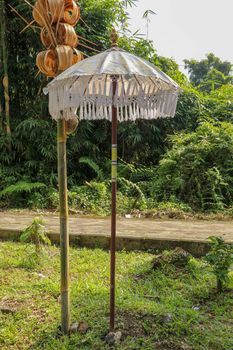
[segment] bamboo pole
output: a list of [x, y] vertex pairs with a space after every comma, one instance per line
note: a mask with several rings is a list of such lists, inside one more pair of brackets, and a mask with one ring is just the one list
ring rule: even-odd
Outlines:
[[59, 189], [60, 211], [60, 248], [61, 252], [60, 256], [61, 264], [61, 322], [62, 332], [67, 335], [69, 334], [70, 324], [70, 306], [69, 283], [69, 242], [68, 219], [68, 210], [67, 187], [67, 169], [66, 146], [66, 142], [67, 138], [66, 133], [66, 120], [59, 120], [57, 130], [58, 154], [58, 171]]
[[[3, 113], [2, 98], [2, 86], [0, 86], [0, 131], [4, 130], [3, 129], [3, 117], [4, 119]], [[0, 73], [2, 70], [2, 49], [0, 44]]]
[[1, 36], [1, 44], [2, 52], [3, 72], [4, 75], [3, 80], [4, 93], [5, 103], [5, 111], [6, 127], [6, 131], [7, 135], [11, 135], [10, 120], [10, 105], [9, 88], [8, 67], [8, 61], [6, 44], [5, 37], [6, 32], [5, 19], [5, 7], [4, 0], [0, 0], [0, 16]]
[[[112, 104], [112, 201], [111, 224], [111, 230], [110, 259], [110, 332], [113, 332], [115, 327], [115, 281], [116, 259], [115, 253], [116, 249], [116, 204], [117, 182], [117, 108]], [[114, 97], [115, 95], [117, 82], [113, 76], [112, 82], [113, 86], [113, 95]], [[113, 97], [113, 102], [115, 98]]]

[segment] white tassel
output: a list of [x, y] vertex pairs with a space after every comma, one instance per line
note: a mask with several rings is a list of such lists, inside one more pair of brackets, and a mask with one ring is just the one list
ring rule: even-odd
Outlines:
[[83, 105], [80, 106], [79, 115], [81, 121], [83, 118]]
[[124, 109], [125, 111], [125, 121], [128, 121], [128, 109], [127, 104]]

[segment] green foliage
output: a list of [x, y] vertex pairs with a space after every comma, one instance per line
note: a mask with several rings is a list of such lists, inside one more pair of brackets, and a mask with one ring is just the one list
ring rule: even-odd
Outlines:
[[143, 15], [143, 18], [148, 19], [149, 15], [155, 15], [156, 13], [152, 10], [148, 9], [150, 10], [146, 10]]
[[133, 200], [132, 206], [131, 208], [132, 210], [137, 208], [138, 209], [146, 209], [147, 205], [146, 204], [146, 200], [144, 194], [138, 185], [124, 178], [120, 178], [122, 177], [118, 178], [118, 182], [120, 191], [122, 193], [128, 198], [130, 198], [130, 196]]
[[79, 4], [81, 8], [82, 18], [85, 21], [80, 21], [77, 25], [76, 29], [79, 34], [87, 38], [93, 42], [97, 43], [97, 48], [101, 50], [105, 49], [109, 46], [110, 42], [109, 36], [111, 31], [114, 24], [121, 28], [122, 31], [124, 32], [128, 30], [128, 13], [126, 10], [126, 6], [133, 6], [136, 0], [80, 0]]
[[45, 184], [37, 182], [33, 183], [25, 182], [21, 181], [14, 184], [15, 185], [10, 185], [0, 192], [0, 197], [3, 196], [8, 196], [13, 195], [24, 192], [31, 192], [43, 188], [41, 187], [46, 187]]
[[224, 100], [228, 101], [229, 105], [231, 103], [232, 105], [233, 101], [233, 85], [229, 84], [225, 84], [219, 88], [213, 91], [212, 91], [210, 96], [220, 100]]
[[184, 60], [185, 64], [185, 68], [189, 70], [188, 71], [190, 75], [190, 79], [193, 84], [198, 87], [203, 91], [209, 92], [215, 89], [220, 87], [225, 84], [233, 82], [233, 78], [231, 74], [232, 68], [233, 67], [231, 63], [227, 61], [222, 61], [212, 53], [209, 53], [204, 60], [198, 61], [194, 59], [188, 60]]
[[[9, 170], [15, 170], [11, 168], [7, 171], [0, 172], [0, 179], [3, 178], [2, 185], [3, 185], [3, 189], [0, 193], [1, 204], [3, 208], [4, 207], [23, 208], [21, 207], [40, 208], [46, 208], [46, 198], [48, 195], [48, 193], [46, 185], [40, 182], [32, 182], [26, 177], [22, 177], [21, 176], [22, 180], [17, 182], [16, 180], [20, 177], [17, 172], [18, 169], [16, 168], [14, 173], [10, 176], [8, 175], [10, 174]], [[8, 174], [7, 178], [5, 178], [4, 174]], [[13, 184], [8, 185], [12, 182]]]
[[91, 182], [86, 182], [86, 184], [82, 186], [77, 186], [72, 188], [68, 195], [69, 203], [70, 207], [85, 213], [89, 213], [101, 215], [105, 215], [109, 213], [110, 207], [110, 189], [107, 183], [101, 182], [89, 181]]
[[232, 245], [226, 244], [222, 238], [213, 236], [209, 237], [210, 243], [210, 249], [209, 253], [205, 256], [206, 261], [210, 264], [213, 269], [213, 273], [215, 274], [217, 281], [217, 288], [220, 293], [229, 281], [229, 274], [230, 268], [233, 263], [233, 249]]
[[232, 123], [233, 121], [233, 85], [227, 84], [228, 85], [223, 85], [222, 87], [211, 92], [209, 96], [206, 96], [205, 101], [205, 106], [208, 114], [210, 118], [215, 120], [218, 121], [227, 121]]
[[[85, 185], [73, 187], [68, 193], [69, 206], [73, 209], [83, 213], [90, 213], [100, 215], [109, 215], [111, 211], [111, 182], [107, 180], [103, 182], [89, 181], [91, 182], [85, 182]], [[124, 178], [119, 178], [119, 186], [117, 196], [117, 208], [119, 214], [125, 214], [130, 212], [135, 209], [139, 209], [141, 210], [146, 209], [147, 206], [145, 197], [139, 186], [132, 182]]]
[[22, 233], [20, 237], [20, 241], [22, 242], [26, 242], [35, 244], [35, 253], [29, 258], [34, 258], [36, 259], [40, 257], [42, 245], [49, 245], [52, 243], [51, 242], [47, 235], [46, 228], [42, 219], [43, 218], [34, 218], [32, 222]]
[[176, 211], [191, 212], [191, 206], [190, 208], [187, 204], [177, 201], [174, 197], [173, 199], [171, 195], [170, 201], [168, 202], [159, 202], [157, 205], [158, 210], [161, 211]]
[[226, 76], [221, 72], [214, 68], [208, 72], [206, 76], [200, 84], [199, 87], [200, 90], [206, 92], [206, 91], [209, 92], [213, 91], [216, 89], [233, 81], [233, 78], [230, 76]]
[[102, 169], [100, 168], [98, 164], [91, 159], [87, 157], [82, 157], [79, 159], [79, 163], [82, 164], [88, 165], [95, 173], [97, 176], [97, 180], [102, 181], [103, 181], [104, 177]]
[[195, 209], [208, 210], [212, 211], [221, 210], [230, 205], [233, 199], [233, 125], [225, 122], [216, 125], [206, 122], [199, 126], [195, 132], [177, 134], [171, 138], [172, 143], [172, 147], [164, 156], [159, 165], [154, 182], [153, 195], [160, 200], [167, 200], [172, 195], [185, 202]]

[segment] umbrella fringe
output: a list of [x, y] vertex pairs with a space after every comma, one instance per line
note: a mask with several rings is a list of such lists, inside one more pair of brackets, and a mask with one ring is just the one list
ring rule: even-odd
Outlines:
[[156, 86], [145, 80], [141, 82], [137, 80], [125, 81], [119, 84], [117, 88], [115, 98], [113, 98], [113, 94], [112, 87], [107, 78], [101, 81], [92, 79], [90, 83], [90, 77], [82, 77], [69, 84], [62, 84], [55, 88], [50, 87], [49, 92], [50, 97], [49, 102], [49, 109], [50, 113], [55, 120], [63, 119], [67, 120], [77, 118], [77, 110], [79, 115], [79, 119], [95, 120], [102, 119], [112, 120], [112, 104], [117, 108], [117, 117], [120, 122], [127, 121], [134, 121], [137, 119], [152, 119], [170, 117], [174, 117], [178, 98], [179, 90], [165, 88], [162, 84]]
[[[142, 105], [136, 102], [131, 103], [133, 104], [122, 106], [117, 106], [117, 116], [119, 122], [134, 121], [138, 119], [145, 119], [149, 120], [153, 119], [170, 117], [174, 117], [175, 112], [176, 108], [176, 101], [174, 101], [167, 106], [162, 99], [159, 104], [153, 108], [151, 106], [149, 103], [145, 106], [145, 104]], [[63, 108], [63, 110], [53, 114], [53, 118], [57, 121], [63, 119], [67, 120], [71, 119], [88, 120], [99, 120], [104, 119], [112, 121], [112, 105], [97, 105], [92, 102], [88, 101], [81, 104], [79, 108], [71, 107], [67, 108]], [[175, 99], [172, 96], [168, 99], [173, 100]]]

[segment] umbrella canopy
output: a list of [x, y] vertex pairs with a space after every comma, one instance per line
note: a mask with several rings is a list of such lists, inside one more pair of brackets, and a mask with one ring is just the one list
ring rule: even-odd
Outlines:
[[[61, 74], [48, 84], [46, 90], [49, 94], [49, 110], [52, 117], [56, 120], [63, 119], [68, 120], [76, 117], [77, 109], [79, 109], [79, 120], [86, 119], [90, 120], [103, 119], [112, 120], [112, 106], [117, 107], [117, 119], [120, 121], [135, 120], [140, 118], [147, 119], [153, 119], [161, 117], [173, 117], [175, 113], [179, 90], [179, 86], [169, 77], [152, 64], [140, 58], [117, 47], [114, 47], [101, 53], [86, 59], [74, 65]], [[116, 87], [113, 92], [113, 86], [112, 82], [115, 78], [117, 82]]]

